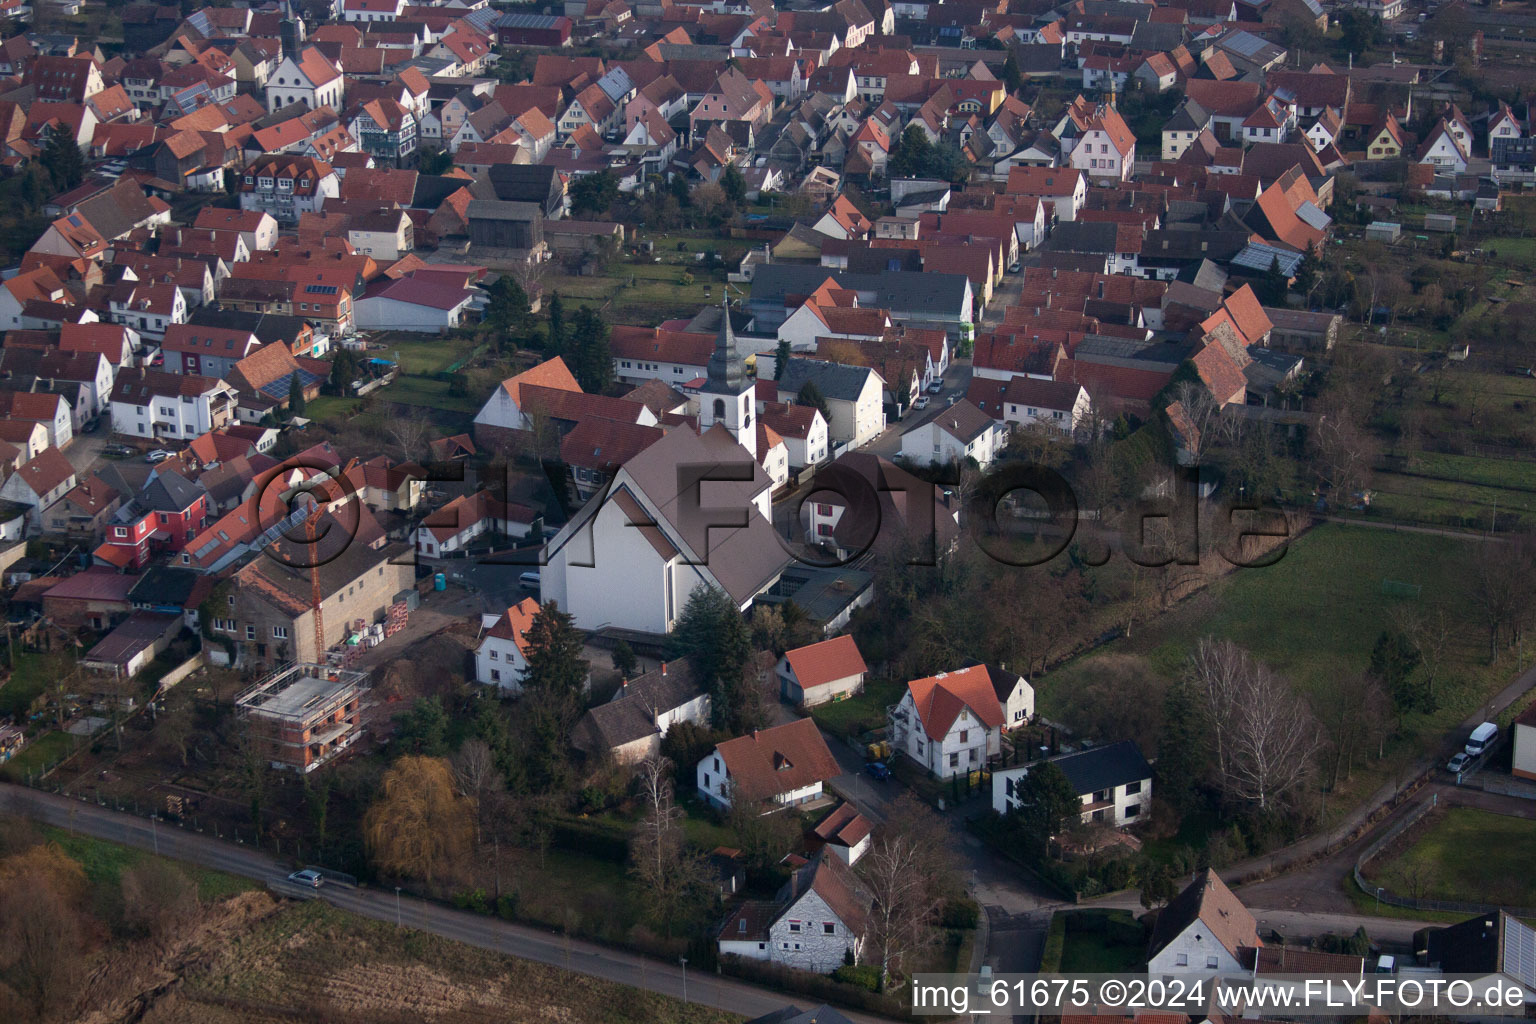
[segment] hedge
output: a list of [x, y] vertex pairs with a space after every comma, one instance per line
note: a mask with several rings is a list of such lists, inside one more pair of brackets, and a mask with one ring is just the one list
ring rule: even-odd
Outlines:
[[775, 989], [894, 1018], [909, 1019], [909, 1011], [902, 1001], [890, 993], [877, 993], [861, 987], [837, 981], [832, 977], [732, 955], [720, 957], [720, 973], [765, 985]]

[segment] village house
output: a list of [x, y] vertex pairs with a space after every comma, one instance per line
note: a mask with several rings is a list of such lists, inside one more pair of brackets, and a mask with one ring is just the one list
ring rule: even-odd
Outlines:
[[669, 662], [663, 662], [654, 670], [621, 682], [611, 699], [586, 711], [573, 729], [571, 740], [573, 746], [592, 759], [612, 758], [618, 764], [631, 765], [660, 753], [662, 741], [671, 727], [681, 722], [708, 726], [712, 705], [708, 691], [689, 658]]
[[760, 730], [722, 742], [696, 766], [698, 792], [713, 805], [726, 810], [739, 801], [764, 805], [768, 810], [805, 803], [821, 796], [824, 783], [842, 772], [812, 719], [802, 718], [789, 723]]
[[[1134, 741], [1124, 740], [1111, 744], [1093, 747], [1047, 759], [1063, 772], [1082, 803], [1081, 822], [1086, 825], [1099, 823], [1119, 828], [1141, 821], [1150, 807], [1152, 785], [1151, 770]], [[1018, 808], [1022, 782], [1034, 764], [995, 771], [992, 782], [994, 810], [1003, 815]]]
[[1246, 971], [1242, 950], [1263, 947], [1255, 919], [1213, 870], [1208, 868], [1159, 913], [1151, 941], [1148, 969], [1150, 975], [1197, 972], [1242, 973]]
[[529, 596], [498, 615], [485, 632], [476, 653], [476, 680], [483, 684], [496, 686], [504, 693], [520, 694], [527, 667], [524, 634], [539, 611], [538, 602]]
[[797, 870], [775, 901], [747, 901], [732, 911], [717, 936], [721, 956], [738, 956], [826, 974], [851, 961], [857, 964], [864, 950], [869, 902], [850, 866], [826, 848], [809, 863]]
[[900, 702], [890, 712], [892, 748], [942, 779], [982, 769], [1000, 750], [1001, 732], [1005, 724], [1002, 709], [985, 666], [975, 666], [911, 681]]
[[857, 695], [862, 692], [867, 668], [852, 636], [844, 635], [788, 651], [779, 661], [776, 668], [781, 698], [789, 703], [810, 706]]

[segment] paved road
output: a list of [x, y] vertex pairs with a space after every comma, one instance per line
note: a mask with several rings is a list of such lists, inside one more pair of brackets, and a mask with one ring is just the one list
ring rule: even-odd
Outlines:
[[[677, 998], [687, 995], [688, 1000], [749, 1017], [761, 1016], [795, 1001], [803, 1005], [808, 1001], [696, 970], [685, 976], [679, 966], [471, 913], [463, 912], [418, 899], [370, 889], [328, 885], [318, 890], [319, 897], [342, 909], [377, 920], [390, 921], [491, 950]], [[0, 808], [64, 828], [260, 881], [283, 889], [289, 867], [252, 848], [163, 825], [95, 805], [5, 784], [0, 790]], [[885, 1019], [844, 1010], [849, 1019], [864, 1024], [877, 1024]], [[313, 896], [313, 892], [295, 891], [294, 896]]]

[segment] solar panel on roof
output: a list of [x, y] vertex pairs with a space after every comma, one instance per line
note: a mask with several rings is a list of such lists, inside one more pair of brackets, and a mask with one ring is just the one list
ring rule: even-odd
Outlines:
[[1529, 988], [1536, 988], [1536, 932], [1515, 918], [1507, 915], [1504, 919], [1504, 944], [1505, 960], [1502, 970]]

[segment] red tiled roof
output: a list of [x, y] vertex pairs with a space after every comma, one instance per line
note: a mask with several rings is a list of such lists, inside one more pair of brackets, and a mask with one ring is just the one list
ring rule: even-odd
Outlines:
[[25, 482], [29, 489], [40, 498], [69, 480], [76, 473], [67, 458], [55, 447], [50, 447], [43, 450], [36, 456], [25, 463], [17, 470], [15, 475]]
[[801, 687], [806, 688], [822, 685], [867, 672], [867, 667], [852, 636], [843, 635], [825, 641], [788, 651], [784, 656]]
[[734, 787], [733, 799], [755, 800], [766, 799], [836, 777], [842, 771], [812, 719], [805, 718], [728, 740], [718, 745], [716, 751], [724, 763]]
[[985, 666], [979, 665], [908, 682], [909, 690], [919, 719], [928, 736], [935, 741], [944, 739], [963, 709], [969, 709], [987, 728], [1001, 728], [1004, 723], [1002, 711]]

